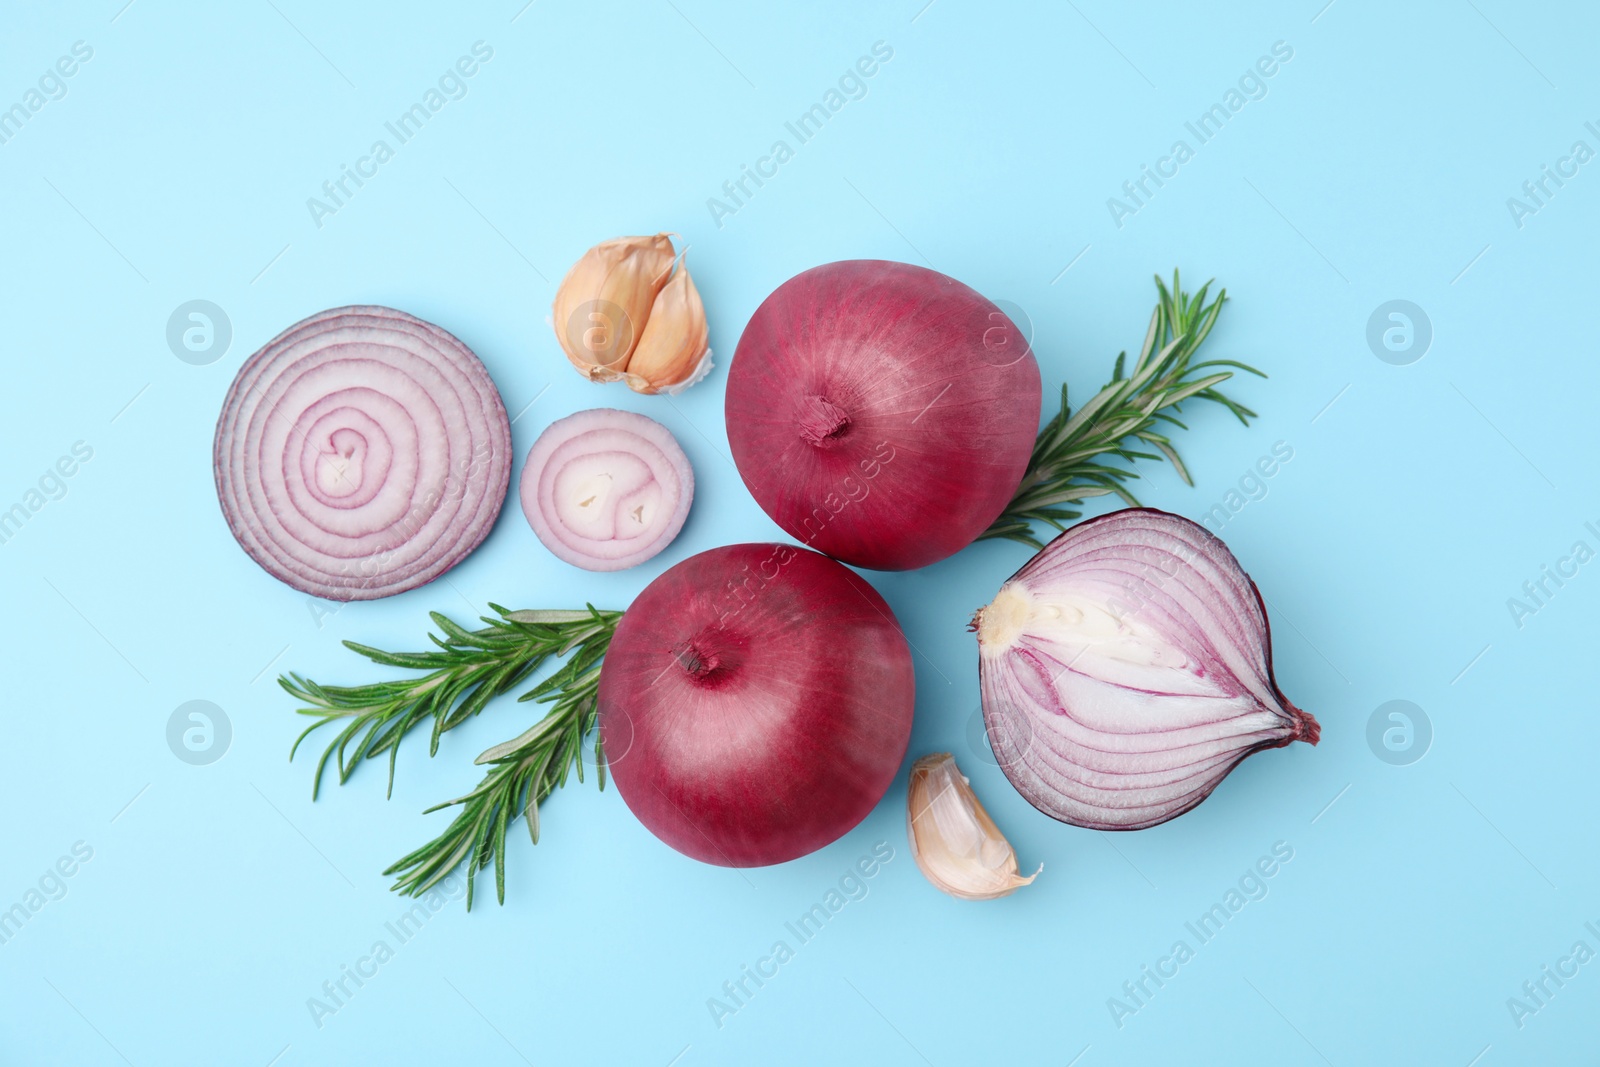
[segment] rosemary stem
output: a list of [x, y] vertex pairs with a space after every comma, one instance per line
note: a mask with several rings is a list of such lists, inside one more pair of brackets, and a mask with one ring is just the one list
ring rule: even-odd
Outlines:
[[1044, 546], [1034, 533], [1039, 523], [1064, 531], [1066, 523], [1081, 517], [1080, 504], [1093, 497], [1114, 494], [1134, 507], [1139, 501], [1122, 483], [1141, 476], [1124, 464], [1143, 458], [1167, 458], [1185, 481], [1191, 483], [1187, 468], [1159, 424], [1165, 422], [1181, 427], [1176, 418], [1186, 400], [1206, 400], [1225, 407], [1247, 425], [1254, 413], [1217, 391], [1217, 386], [1233, 377], [1233, 370], [1215, 369], [1223, 365], [1266, 377], [1255, 368], [1230, 360], [1193, 364], [1193, 357], [1212, 330], [1227, 298], [1223, 289], [1208, 303], [1209, 281], [1193, 296], [1182, 291], [1179, 273], [1174, 270], [1170, 291], [1161, 276], [1155, 279], [1160, 296], [1139, 356], [1125, 376], [1126, 352], [1119, 354], [1109, 383], [1074, 412], [1063, 387], [1061, 407], [1039, 433], [1030, 465], [1006, 509], [979, 539], [1003, 537], [1040, 549]]

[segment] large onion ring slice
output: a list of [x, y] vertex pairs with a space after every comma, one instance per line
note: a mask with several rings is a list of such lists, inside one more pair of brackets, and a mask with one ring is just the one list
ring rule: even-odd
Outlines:
[[246, 552], [271, 574], [302, 592], [336, 601], [377, 599], [424, 585], [456, 565], [487, 536], [505, 499], [510, 473], [510, 429], [503, 403], [483, 364], [462, 342], [442, 329], [398, 310], [376, 306], [351, 306], [322, 311], [288, 328], [244, 362], [227, 395], [217, 425], [213, 459], [219, 501], [229, 528]]

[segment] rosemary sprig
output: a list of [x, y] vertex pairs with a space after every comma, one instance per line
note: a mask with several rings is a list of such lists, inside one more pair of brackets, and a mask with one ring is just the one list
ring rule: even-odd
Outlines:
[[[441, 735], [480, 712], [490, 699], [518, 685], [553, 655], [558, 656], [597, 640], [602, 653], [621, 612], [607, 611], [513, 611], [491, 604], [499, 619], [484, 617], [485, 627], [470, 632], [436, 611], [430, 616], [444, 636], [428, 635], [437, 648], [429, 652], [389, 653], [347, 640], [345, 646], [379, 664], [428, 671], [426, 675], [353, 687], [325, 686], [291, 673], [277, 680], [290, 695], [307, 705], [297, 711], [317, 719], [301, 733], [290, 753], [291, 761], [305, 738], [325, 725], [345, 723], [317, 762], [312, 795], [316, 799], [327, 763], [336, 757], [340, 785], [347, 781], [362, 760], [389, 754], [388, 794], [392, 795], [395, 762], [401, 741], [417, 725], [431, 718], [430, 756], [436, 754]], [[549, 680], [532, 693], [544, 692]]]
[[1131, 462], [1137, 459], [1168, 459], [1186, 484], [1194, 485], [1190, 474], [1163, 430], [1163, 423], [1186, 428], [1174, 415], [1181, 412], [1181, 402], [1195, 397], [1223, 405], [1245, 424], [1256, 413], [1218, 392], [1216, 387], [1233, 376], [1230, 367], [1266, 377], [1253, 367], [1231, 360], [1191, 361], [1214, 326], [1227, 296], [1222, 289], [1208, 305], [1209, 280], [1193, 297], [1183, 292], [1175, 269], [1170, 291], [1160, 276], [1155, 277], [1160, 297], [1138, 357], [1125, 374], [1126, 351], [1118, 355], [1110, 382], [1074, 413], [1069, 407], [1067, 386], [1063, 384], [1061, 408], [1038, 436], [1026, 475], [1005, 511], [980, 538], [1009, 538], [1037, 549], [1044, 547], [1034, 534], [1034, 523], [1045, 523], [1059, 530], [1082, 514], [1075, 506], [1092, 497], [1115, 494], [1131, 506], [1140, 505], [1124, 484], [1139, 473], [1104, 461], [1112, 457]]
[[[479, 786], [463, 796], [429, 808], [424, 814], [459, 805], [461, 810], [444, 832], [382, 872], [400, 876], [392, 888], [403, 895], [420, 896], [465, 860], [467, 864], [467, 909], [471, 910], [476, 872], [494, 863], [497, 899], [504, 903], [505, 849], [508, 826], [519, 815], [525, 815], [531, 841], [537, 845], [539, 834], [538, 804], [565, 783], [569, 769], [575, 766], [579, 782], [583, 781], [582, 744], [595, 725], [600, 665], [620, 613], [593, 613], [598, 627], [579, 642], [569, 661], [519, 700], [553, 704], [552, 710], [521, 736], [484, 751], [475, 762], [490, 766]], [[598, 732], [594, 741], [594, 758], [600, 789], [605, 787], [605, 758]]]

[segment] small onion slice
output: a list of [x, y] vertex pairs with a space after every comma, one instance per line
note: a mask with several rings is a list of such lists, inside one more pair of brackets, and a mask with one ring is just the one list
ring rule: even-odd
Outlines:
[[352, 305], [320, 312], [289, 328], [245, 361], [226, 396], [214, 438], [214, 468], [219, 500], [230, 529], [245, 551], [273, 576], [310, 595], [337, 601], [377, 599], [421, 586], [453, 567], [485, 538], [504, 502], [510, 474], [510, 432], [502, 400], [482, 363], [461, 341], [440, 328], [393, 308]]
[[670, 431], [645, 415], [613, 409], [590, 409], [555, 421], [543, 432], [530, 451], [519, 483], [522, 508], [532, 529], [550, 551], [566, 562], [591, 571], [615, 571], [634, 566], [660, 553], [680, 532], [693, 499], [694, 477], [689, 461]]
[[1043, 812], [1073, 825], [1105, 830], [1138, 830], [1167, 821], [1198, 805], [1242, 759], [1259, 750], [1319, 739], [1319, 724], [1284, 698], [1273, 677], [1268, 622], [1259, 592], [1223, 542], [1190, 520], [1153, 509], [1123, 510], [1076, 525], [1050, 543], [1004, 585], [994, 601], [976, 615], [984, 718], [997, 760], [1019, 793]]

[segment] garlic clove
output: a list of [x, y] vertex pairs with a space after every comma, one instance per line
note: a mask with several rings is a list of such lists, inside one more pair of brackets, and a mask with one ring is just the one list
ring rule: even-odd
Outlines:
[[1044, 864], [1032, 875], [1021, 877], [1015, 853], [981, 804], [949, 753], [935, 753], [919, 759], [911, 769], [908, 790], [908, 832], [912, 856], [925, 877], [939, 890], [963, 900], [987, 900], [1005, 896], [1034, 881]]
[[684, 262], [655, 298], [648, 319], [626, 368], [626, 378], [630, 387], [639, 393], [676, 392], [702, 378], [710, 369], [707, 323], [703, 303]]
[[557, 291], [552, 314], [554, 329], [567, 358], [582, 373], [594, 381], [614, 381], [620, 379], [645, 329], [655, 299], [668, 282], [675, 258], [670, 235], [663, 232], [652, 237], [622, 237], [603, 242], [588, 250], [569, 271]]
[[630, 380], [630, 386], [640, 392], [659, 393], [676, 396], [707, 377], [713, 368], [712, 350], [708, 347], [688, 377], [676, 383], [649, 389], [640, 389]]

